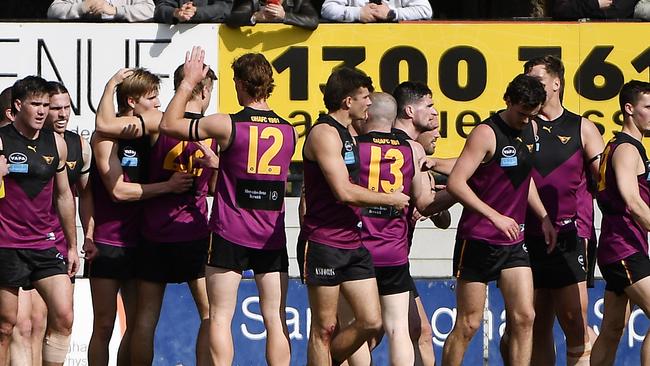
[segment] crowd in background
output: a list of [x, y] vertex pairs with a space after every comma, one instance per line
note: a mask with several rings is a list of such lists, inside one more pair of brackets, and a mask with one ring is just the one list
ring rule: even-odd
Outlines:
[[234, 26], [253, 25], [260, 22], [275, 22], [298, 26], [309, 29], [315, 29], [319, 22], [390, 22], [428, 20], [483, 20], [487, 19], [548, 20], [650, 20], [650, 0], [462, 0], [452, 1], [430, 0], [190, 0], [33, 0], [29, 1], [15, 0], [3, 0], [0, 6], [0, 18], [9, 20], [36, 19], [135, 22], [155, 22], [168, 24], [218, 22]]

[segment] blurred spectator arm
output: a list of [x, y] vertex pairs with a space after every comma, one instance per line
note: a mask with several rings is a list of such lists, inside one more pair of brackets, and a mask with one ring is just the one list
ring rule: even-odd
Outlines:
[[433, 14], [432, 8], [430, 2], [427, 0], [406, 0], [401, 2], [401, 7], [395, 7], [394, 9], [396, 13], [398, 21], [409, 20], [429, 20], [432, 18]]
[[88, 10], [85, 7], [83, 1], [75, 0], [54, 0], [48, 9], [47, 13], [47, 17], [51, 19], [61, 19], [59, 20], [77, 19], [81, 18]]
[[286, 16], [285, 16], [284, 23], [312, 30], [316, 29], [319, 23], [318, 14], [311, 2], [311, 0], [293, 0], [293, 8], [285, 7]]
[[153, 19], [155, 6], [153, 0], [134, 0], [130, 1], [119, 2], [114, 5], [116, 9], [115, 20], [125, 20], [129, 22], [141, 22], [150, 21]]
[[233, 6], [230, 16], [226, 20], [226, 24], [231, 27], [250, 26], [255, 24], [251, 20], [254, 12], [258, 10], [260, 6], [258, 0], [235, 0]]
[[174, 17], [175, 10], [180, 6], [179, 1], [171, 0], [157, 0], [155, 4], [154, 17], [155, 22], [171, 24], [175, 24], [179, 21]]
[[325, 0], [322, 6], [321, 13], [322, 18], [333, 21], [340, 22], [356, 22], [360, 21], [360, 17], [361, 9], [368, 1], [362, 1], [352, 0], [348, 1], [344, 0]]
[[216, 0], [212, 1], [194, 1], [196, 8], [196, 14], [191, 18], [191, 22], [197, 23], [206, 22], [224, 22], [229, 17], [233, 4], [232, 0]]

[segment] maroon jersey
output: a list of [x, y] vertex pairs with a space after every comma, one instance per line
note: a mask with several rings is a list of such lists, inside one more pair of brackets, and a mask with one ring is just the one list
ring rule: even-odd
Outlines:
[[640, 197], [646, 204], [650, 204], [650, 190], [647, 182], [650, 177], [650, 166], [645, 149], [641, 142], [623, 132], [615, 134], [614, 138], [609, 141], [604, 151], [600, 168], [600, 180], [598, 185], [597, 200], [603, 215], [601, 226], [601, 230], [597, 252], [598, 262], [601, 266], [618, 261], [638, 252], [648, 255], [648, 232], [634, 220], [621, 195], [616, 180], [612, 158], [616, 149], [621, 145], [627, 143], [632, 144], [638, 151], [646, 167], [645, 172], [637, 176]]
[[[393, 193], [403, 186], [403, 193], [409, 196], [415, 171], [415, 165], [411, 147], [408, 141], [404, 139], [399, 139], [392, 133], [371, 132], [357, 137], [359, 153], [360, 167], [358, 184], [374, 192]], [[361, 242], [371, 253], [375, 266], [395, 266], [407, 263], [409, 250], [408, 237], [409, 222], [408, 209], [397, 210], [390, 206], [361, 208]]]
[[[496, 147], [493, 157], [488, 161], [481, 164], [467, 182], [469, 186], [481, 200], [501, 214], [515, 220], [523, 230], [527, 206], [528, 193], [531, 177], [533, 150], [535, 142], [532, 126], [529, 122], [521, 131], [509, 127], [500, 117], [498, 113], [483, 122], [493, 129], [496, 139]], [[523, 241], [523, 232], [516, 240], [511, 240], [482, 215], [464, 207], [457, 231], [457, 238], [463, 240], [481, 240], [493, 245], [512, 245]]]
[[[99, 174], [93, 157], [90, 175], [92, 187], [94, 204], [94, 220], [95, 224], [94, 239], [97, 243], [122, 247], [134, 247], [141, 241], [140, 234], [142, 214], [142, 201], [124, 202], [113, 202]], [[134, 183], [145, 183], [147, 179], [147, 174], [150, 143], [150, 137], [146, 135], [134, 140], [117, 140], [117, 153], [123, 172], [124, 181]]]
[[[304, 217], [300, 236], [301, 240], [309, 240], [336, 248], [347, 249], [355, 249], [361, 246], [359, 223], [359, 216], [354, 208], [338, 201], [335, 197], [317, 162], [307, 159], [303, 152], [304, 170], [304, 183], [306, 206], [306, 212]], [[341, 157], [345, 162], [351, 182], [356, 183], [358, 179], [359, 167], [359, 160], [358, 151], [353, 138], [347, 129], [329, 115], [321, 115], [316, 123], [324, 123], [336, 129], [342, 142]]]
[[[538, 128], [533, 174], [537, 190], [551, 221], [559, 232], [576, 230], [576, 226], [579, 207], [578, 203], [581, 198], [581, 186], [586, 186], [586, 176], [584, 154], [582, 147], [581, 132], [582, 117], [566, 110], [555, 121], [546, 121], [536, 117]], [[529, 209], [526, 219], [526, 235], [543, 236], [540, 219]]]
[[[199, 142], [193, 142], [183, 141], [161, 134], [152, 148], [149, 166], [149, 183], [168, 181], [174, 172], [182, 172], [194, 175], [194, 189], [180, 194], [166, 194], [144, 202], [144, 210], [142, 234], [145, 239], [155, 242], [177, 242], [192, 241], [207, 238], [209, 234], [207, 200], [209, 182], [213, 171], [196, 165], [193, 159], [204, 156], [196, 144], [201, 143], [216, 151], [216, 141], [209, 139]], [[201, 115], [190, 114], [186, 113], [185, 118], [201, 118]]]
[[230, 115], [232, 122], [232, 131], [231, 142], [227, 149], [221, 151], [219, 167], [219, 175], [210, 223], [210, 229], [223, 238], [238, 245], [256, 249], [275, 250], [283, 248], [286, 244], [284, 213], [284, 197], [290, 162], [295, 149], [296, 140], [293, 126], [272, 111], [256, 110], [246, 106], [241, 112]]
[[32, 140], [26, 138], [18, 132], [12, 123], [0, 129], [0, 137], [3, 147], [0, 153], [6, 157], [9, 167], [9, 174], [4, 177], [5, 196], [0, 201], [0, 248], [29, 249], [47, 249], [53, 247], [57, 238], [53, 230], [53, 223], [58, 221], [53, 206], [53, 194], [54, 180], [59, 162], [59, 157], [54, 132], [47, 130], [41, 130], [36, 139]]

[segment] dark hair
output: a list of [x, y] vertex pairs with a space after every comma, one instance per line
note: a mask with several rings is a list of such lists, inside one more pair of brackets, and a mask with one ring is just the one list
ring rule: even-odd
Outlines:
[[[217, 80], [217, 77], [214, 71], [210, 68], [209, 68], [205, 78], [200, 81], [195, 87], [192, 91], [192, 96], [193, 98], [199, 95], [204, 87], [207, 85], [211, 85], [214, 80]], [[184, 64], [180, 64], [177, 68], [174, 73], [174, 90], [177, 90], [184, 77], [184, 69], [183, 71]], [[206, 66], [204, 63], [204, 67]]]
[[374, 91], [371, 78], [359, 70], [345, 67], [341, 67], [334, 70], [329, 77], [323, 91], [324, 96], [323, 98], [325, 106], [329, 112], [340, 110], [341, 108], [342, 101], [346, 98], [353, 95], [360, 88], [365, 87], [370, 92]]
[[62, 83], [54, 81], [48, 81], [47, 84], [47, 88], [49, 96], [55, 95], [58, 94], [69, 94], [68, 90], [67, 89]]
[[521, 105], [527, 108], [534, 108], [544, 103], [546, 98], [546, 93], [543, 84], [537, 78], [523, 74], [519, 74], [509, 83], [503, 98], [511, 104], [514, 105]]
[[234, 77], [242, 83], [247, 94], [255, 100], [267, 99], [273, 91], [275, 86], [274, 83], [272, 67], [264, 55], [257, 53], [247, 53], [234, 60], [231, 66], [234, 72]]
[[39, 76], [28, 76], [15, 82], [12, 87], [12, 94], [11, 103], [12, 113], [15, 114], [18, 112], [15, 108], [15, 101], [19, 99], [22, 103], [27, 97], [37, 96], [48, 95], [47, 86], [47, 81]]
[[529, 73], [534, 66], [543, 65], [549, 74], [559, 78], [560, 82], [560, 100], [564, 99], [563, 98], [565, 82], [565, 69], [563, 64], [560, 58], [556, 56], [552, 55], [545, 55], [547, 56], [537, 57], [532, 59], [528, 61], [524, 64], [524, 73]]
[[158, 76], [143, 68], [133, 69], [133, 73], [117, 86], [116, 91], [116, 96], [118, 107], [118, 112], [123, 113], [129, 110], [128, 98], [138, 99], [152, 92], [159, 90], [160, 80]]
[[621, 111], [626, 116], [625, 108], [625, 104], [629, 103], [633, 105], [637, 103], [640, 98], [641, 94], [650, 94], [650, 83], [642, 81], [636, 80], [631, 80], [623, 85], [620, 91], [619, 96], [619, 103]]
[[431, 89], [425, 84], [421, 82], [406, 81], [401, 83], [393, 90], [392, 94], [396, 101], [397, 105], [397, 113], [398, 117], [405, 117], [404, 113], [405, 107], [415, 102], [428, 95], [432, 95]]
[[11, 109], [12, 107], [12, 87], [6, 87], [0, 94], [0, 121], [4, 120], [5, 118], [5, 113], [4, 113], [6, 109]]

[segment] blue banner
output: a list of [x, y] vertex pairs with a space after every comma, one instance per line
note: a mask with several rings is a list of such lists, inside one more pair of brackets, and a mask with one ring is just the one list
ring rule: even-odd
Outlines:
[[[186, 285], [170, 285], [167, 289], [155, 340], [155, 354], [154, 365], [166, 366], [171, 365], [195, 366], [194, 345], [200, 321], [191, 295]], [[259, 307], [259, 300], [254, 280], [243, 280], [239, 289], [237, 306], [232, 325], [235, 351], [234, 365], [264, 365], [265, 332]], [[433, 329], [433, 340], [436, 358], [440, 362], [443, 344], [453, 325], [455, 317], [455, 280], [417, 279], [416, 284]], [[499, 349], [499, 341], [505, 326], [505, 315], [502, 297], [496, 285], [490, 284], [489, 289], [489, 310], [486, 314], [484, 324], [472, 341], [465, 356], [465, 365], [481, 365], [485, 356], [490, 365], [502, 365]], [[307, 340], [309, 332], [310, 312], [308, 305], [306, 288], [298, 280], [292, 279], [289, 283], [287, 307], [287, 320], [292, 349], [292, 365], [304, 365], [306, 361]], [[633, 312], [620, 343], [615, 364], [639, 364], [640, 349], [649, 324], [648, 320], [638, 307]], [[604, 281], [596, 281], [596, 287], [589, 290], [588, 322], [598, 334], [603, 312]], [[556, 323], [555, 332], [558, 365], [565, 365], [565, 351], [564, 336]], [[388, 365], [387, 344], [385, 339], [373, 353], [374, 364]], [[487, 342], [487, 351], [484, 355], [484, 338]]]

